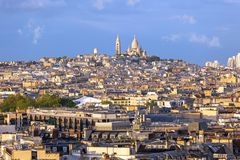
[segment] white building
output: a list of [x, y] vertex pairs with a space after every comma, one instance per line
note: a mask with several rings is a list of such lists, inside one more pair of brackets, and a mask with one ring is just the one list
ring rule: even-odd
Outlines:
[[236, 65], [236, 68], [240, 68], [240, 53], [238, 53], [236, 57], [236, 61], [235, 59], [236, 63], [235, 61]]
[[239, 53], [235, 56], [229, 57], [228, 59], [227, 66], [231, 68], [240, 68], [240, 53]]
[[217, 68], [220, 66], [219, 62], [216, 60], [212, 62], [210, 61], [206, 62], [205, 65], [206, 67], [210, 67]]
[[235, 56], [228, 58], [227, 66], [231, 68], [235, 68]]

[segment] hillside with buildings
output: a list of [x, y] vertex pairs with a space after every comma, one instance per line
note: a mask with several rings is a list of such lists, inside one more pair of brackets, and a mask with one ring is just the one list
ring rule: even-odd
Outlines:
[[208, 63], [204, 67], [188, 63], [182, 60], [168, 59], [162, 59], [156, 56], [148, 56], [147, 51], [140, 48], [135, 35], [131, 47], [124, 52], [121, 51], [121, 43], [118, 35], [116, 42], [116, 53], [111, 56], [98, 53], [98, 49], [94, 49], [94, 53], [88, 54], [80, 54], [73, 58], [63, 57], [45, 57], [37, 61], [26, 62], [22, 61], [0, 62], [0, 111], [0, 124], [1, 158], [6, 160], [15, 159], [25, 160], [38, 159], [65, 159], [69, 160], [84, 159], [185, 159], [189, 160], [198, 159], [240, 159], [240, 135], [239, 125], [240, 121], [240, 76], [238, 68], [220, 66], [218, 62]]

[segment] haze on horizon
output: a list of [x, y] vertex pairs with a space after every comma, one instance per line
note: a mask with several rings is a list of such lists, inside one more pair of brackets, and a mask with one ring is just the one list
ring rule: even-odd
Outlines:
[[240, 0], [187, 0], [183, 1], [175, 0], [170, 1], [164, 0], [163, 1], [155, 0], [70, 0], [0, 0], [0, 51], [1, 61], [12, 60], [36, 60], [45, 56], [52, 57], [67, 56], [72, 57], [78, 54], [91, 53], [96, 46], [101, 53], [114, 54], [116, 34], [120, 35], [122, 45], [122, 51], [125, 51], [131, 43], [134, 33], [136, 35], [139, 42], [142, 47], [147, 50], [149, 55], [156, 55], [162, 58], [167, 58], [182, 59], [192, 63], [202, 64], [206, 61], [219, 60], [222, 64], [226, 64], [227, 58], [235, 54], [239, 51], [240, 31], [240, 21], [238, 16], [240, 15]]

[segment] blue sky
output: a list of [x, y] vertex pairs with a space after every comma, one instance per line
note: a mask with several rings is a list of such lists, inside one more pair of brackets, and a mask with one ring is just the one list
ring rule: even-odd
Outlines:
[[81, 54], [93, 52], [93, 48], [97, 47], [101, 53], [106, 53], [110, 55], [114, 53], [116, 35], [119, 34], [122, 44], [122, 50], [126, 50], [131, 43], [134, 34], [136, 34], [138, 40], [142, 47], [147, 50], [149, 55], [157, 55], [163, 58], [169, 58], [182, 59], [192, 63], [202, 64], [206, 61], [211, 60], [219, 60], [222, 64], [226, 63], [228, 57], [236, 54], [240, 49], [239, 43], [240, 39], [240, 0], [0, 0], [0, 51], [1, 61], [10, 60], [37, 60], [41, 57], [46, 56], [67, 56], [72, 57]]

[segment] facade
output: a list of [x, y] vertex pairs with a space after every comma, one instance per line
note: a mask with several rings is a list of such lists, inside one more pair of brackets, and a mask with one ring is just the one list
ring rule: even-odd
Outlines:
[[72, 129], [74, 133], [78, 133], [84, 129], [85, 128], [93, 127], [98, 123], [103, 122], [103, 123], [107, 122], [111, 125], [110, 126], [116, 129], [117, 128], [121, 128], [121, 124], [123, 124], [122, 128], [126, 128], [126, 123], [127, 123], [129, 127], [129, 123], [128, 123], [131, 119], [126, 113], [120, 114], [110, 113], [106, 111], [97, 112], [99, 111], [94, 111], [66, 110], [62, 109], [58, 110], [41, 110], [29, 109], [28, 112], [27, 116], [29, 121], [38, 121], [45, 122], [51, 120], [52, 120], [56, 127], [59, 131], [68, 131]]
[[236, 58], [235, 62], [236, 60], [235, 65], [236, 63], [236, 68], [240, 68], [240, 53], [239, 53], [236, 55]]
[[28, 149], [24, 150], [20, 149], [20, 150], [18, 149], [6, 148], [3, 154], [3, 158], [6, 160], [31, 160], [35, 159], [37, 160], [41, 159], [48, 160], [60, 160], [60, 156], [59, 153], [48, 153], [43, 149], [34, 149], [32, 150]]
[[236, 65], [235, 56], [228, 58], [227, 66], [231, 68], [235, 68]]
[[233, 57], [228, 58], [227, 65], [228, 67], [233, 68], [240, 68], [240, 53], [239, 53], [235, 56], [231, 56]]
[[131, 123], [129, 122], [119, 121], [115, 121], [117, 122], [98, 122], [95, 124], [96, 128], [96, 130], [110, 131], [125, 130], [131, 130]]
[[205, 63], [206, 68], [207, 67], [211, 67], [216, 68], [220, 66], [219, 62], [216, 60], [212, 62], [209, 61]]

